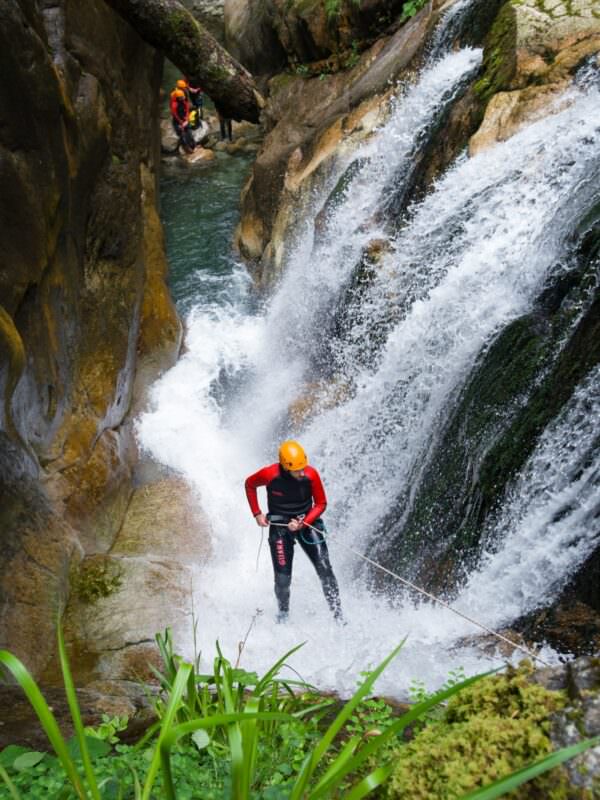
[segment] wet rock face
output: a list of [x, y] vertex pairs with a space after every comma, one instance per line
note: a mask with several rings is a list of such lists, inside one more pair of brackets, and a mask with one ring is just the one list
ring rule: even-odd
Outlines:
[[[270, 96], [264, 115], [268, 133], [255, 162], [252, 175], [242, 193], [242, 215], [236, 238], [241, 254], [254, 264], [257, 283], [267, 287], [277, 278], [283, 262], [285, 242], [292, 234], [295, 224], [306, 212], [312, 190], [328, 179], [340, 157], [357, 147], [386, 117], [394, 83], [401, 79], [411, 80], [419, 64], [430, 34], [443, 11], [448, 10], [454, 3], [437, 0], [402, 26], [389, 29], [361, 54], [357, 52], [346, 69], [328, 75], [328, 64], [322, 63], [324, 72], [309, 78], [303, 76], [303, 68], [277, 75], [269, 82]], [[421, 193], [467, 143], [481, 121], [481, 99], [469, 91], [463, 103], [452, 110], [420, 157], [422, 162], [416, 167], [410, 189]], [[499, 3], [477, 3], [477, 12], [451, 33], [448, 44], [479, 44], [492, 22]], [[295, 13], [309, 14], [309, 7], [318, 17], [319, 3], [294, 4]], [[314, 58], [330, 52], [324, 44], [305, 55]], [[377, 5], [360, 3], [360, 12], [378, 14]], [[336, 47], [341, 49], [344, 27], [338, 19], [337, 30], [341, 38]], [[288, 54], [298, 52], [291, 40], [284, 45]], [[343, 13], [352, 13], [353, 4], [342, 4]], [[309, 38], [314, 44], [316, 33]]]
[[371, 42], [396, 26], [405, 0], [364, 0], [359, 3], [348, 0], [333, 3], [320, 0], [225, 0], [225, 28], [227, 45], [245, 66], [257, 75], [272, 75], [282, 69], [285, 65], [317, 61], [366, 41]]
[[184, 0], [183, 5], [185, 5], [191, 12], [221, 44], [224, 44], [224, 0]]
[[600, 20], [597, 15], [597, 4], [592, 0], [577, 0], [571, 3], [560, 0], [514, 0], [506, 3], [493, 26], [487, 41], [483, 75], [474, 88], [486, 102], [490, 100], [482, 125], [470, 143], [470, 155], [474, 154], [496, 142], [508, 139], [524, 126], [547, 115], [561, 110], [561, 96], [571, 82], [577, 69], [587, 58], [600, 52]]
[[[549, 689], [565, 690], [570, 700], [565, 708], [556, 714], [552, 719], [551, 739], [556, 749], [576, 744], [585, 739], [600, 736], [600, 659], [596, 657], [583, 657], [565, 665], [537, 671], [533, 676], [533, 681]], [[568, 761], [563, 767], [567, 773], [571, 786], [580, 790], [588, 790], [594, 798], [600, 786], [600, 747], [595, 747]]]
[[[178, 643], [190, 641], [192, 630], [191, 610], [193, 606], [192, 594], [201, 588], [193, 570], [193, 564], [200, 563], [210, 556], [209, 526], [188, 486], [181, 479], [165, 476], [148, 482], [134, 492], [121, 529], [109, 553], [87, 556], [71, 579], [73, 589], [65, 617], [65, 635], [73, 655], [74, 671], [78, 686], [104, 679], [149, 680], [154, 677], [147, 664], [161, 665], [154, 637], [156, 633], [170, 626]], [[57, 682], [57, 676], [48, 674], [47, 678]]]
[[[147, 356], [156, 346], [158, 326], [164, 331], [172, 357], [179, 340], [179, 325], [164, 284], [165, 264], [160, 225], [153, 215], [158, 144], [154, 129], [161, 59], [102, 2], [40, 4], [32, 0], [2, 3], [0, 66], [4, 87], [0, 100], [0, 396], [0, 504], [2, 509], [0, 645], [35, 652], [35, 665], [43, 661], [44, 644], [25, 642], [8, 610], [18, 601], [16, 570], [34, 571], [36, 535], [44, 543], [49, 529], [83, 544], [86, 550], [107, 550], [118, 530], [130, 494], [131, 438], [120, 427], [130, 406], [138, 351]], [[54, 616], [65, 592], [64, 573], [52, 569], [51, 592], [40, 577], [39, 594], [21, 620]], [[13, 488], [26, 474], [34, 488], [25, 503], [23, 491]], [[54, 543], [56, 558], [65, 546], [57, 533]], [[154, 320], [154, 308], [160, 308], [159, 323]]]

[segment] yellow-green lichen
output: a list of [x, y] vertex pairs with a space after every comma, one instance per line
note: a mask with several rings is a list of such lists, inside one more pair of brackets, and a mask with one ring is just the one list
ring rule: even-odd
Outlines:
[[113, 562], [100, 558], [93, 557], [84, 561], [72, 578], [71, 582], [72, 590], [82, 602], [91, 604], [102, 598], [107, 597], [116, 592], [122, 586], [122, 575], [120, 570]]
[[[567, 700], [563, 693], [550, 691], [528, 681], [529, 668], [524, 667], [507, 675], [489, 677], [462, 691], [451, 700], [442, 719], [431, 723], [408, 744], [401, 747], [396, 754], [396, 766], [388, 784], [386, 796], [390, 799], [409, 797], [413, 800], [450, 800], [507, 775], [551, 752], [553, 748], [549, 737], [550, 715], [562, 708]], [[543, 797], [547, 800], [564, 800], [570, 797], [568, 777], [560, 768], [539, 777], [511, 794], [515, 798]]]

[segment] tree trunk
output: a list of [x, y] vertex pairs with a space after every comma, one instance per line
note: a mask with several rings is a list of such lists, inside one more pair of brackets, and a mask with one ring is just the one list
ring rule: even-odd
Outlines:
[[264, 101], [256, 88], [251, 74], [230, 56], [226, 51], [177, 0], [105, 0], [111, 7], [132, 26], [143, 39], [164, 53], [170, 61], [177, 66], [193, 85], [199, 85], [213, 100], [223, 116], [237, 120], [243, 119], [257, 123]]

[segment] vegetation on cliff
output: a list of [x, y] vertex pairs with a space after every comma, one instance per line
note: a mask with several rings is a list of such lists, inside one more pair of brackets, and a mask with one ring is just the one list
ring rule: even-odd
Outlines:
[[[320, 696], [301, 681], [280, 677], [286, 660], [298, 647], [288, 652], [262, 677], [230, 664], [218, 646], [212, 674], [199, 674], [199, 658], [189, 665], [174, 653], [169, 631], [157, 638], [163, 658], [163, 672], [157, 672], [161, 690], [153, 696], [157, 721], [135, 748], [118, 744], [117, 733], [123, 729], [125, 720], [107, 718], [97, 730], [88, 730], [83, 725], [62, 635], [59, 629], [59, 651], [66, 692], [76, 733], [72, 740], [66, 743], [46, 702], [24, 666], [11, 654], [0, 650], [0, 662], [20, 684], [37, 713], [57, 757], [9, 745], [0, 755], [0, 796], [12, 799], [55, 796], [97, 800], [119, 798], [182, 800], [201, 796], [207, 800], [230, 797], [234, 800], [312, 800], [339, 796], [357, 800], [384, 786], [388, 797], [447, 798], [491, 800], [535, 778], [538, 790], [552, 800], [574, 797], [562, 772], [542, 779], [539, 775], [600, 742], [598, 738], [584, 741], [548, 756], [552, 748], [548, 736], [550, 714], [566, 704], [563, 695], [527, 682], [528, 669], [490, 678], [474, 677], [450, 685], [397, 715], [386, 703], [367, 701], [376, 680], [401, 648], [402, 644], [374, 670], [368, 673], [353, 697], [342, 706]], [[451, 700], [439, 718], [428, 716], [446, 700]], [[422, 728], [407, 744], [404, 735], [415, 725]]]

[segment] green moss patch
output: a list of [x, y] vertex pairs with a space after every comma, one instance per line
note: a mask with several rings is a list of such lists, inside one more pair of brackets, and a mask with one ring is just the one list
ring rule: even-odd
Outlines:
[[474, 84], [474, 91], [486, 105], [493, 95], [508, 88], [516, 70], [516, 44], [517, 34], [516, 17], [512, 2], [508, 2], [503, 6], [492, 27], [485, 43], [482, 77]]
[[[386, 797], [419, 800], [455, 798], [504, 776], [544, 756], [553, 750], [549, 735], [552, 714], [562, 709], [567, 700], [562, 692], [554, 692], [528, 682], [530, 668], [526, 666], [516, 671], [512, 670], [505, 675], [489, 677], [465, 689], [450, 701], [443, 718], [430, 724], [409, 743], [397, 750], [397, 766], [387, 786]], [[562, 770], [556, 769], [515, 791], [510, 797], [523, 798], [543, 797], [547, 800], [563, 800], [570, 796], [567, 776]]]
[[122, 586], [122, 575], [121, 571], [114, 561], [100, 557], [91, 557], [84, 561], [72, 578], [71, 583], [72, 590], [83, 603], [93, 603], [100, 599], [114, 594]]

